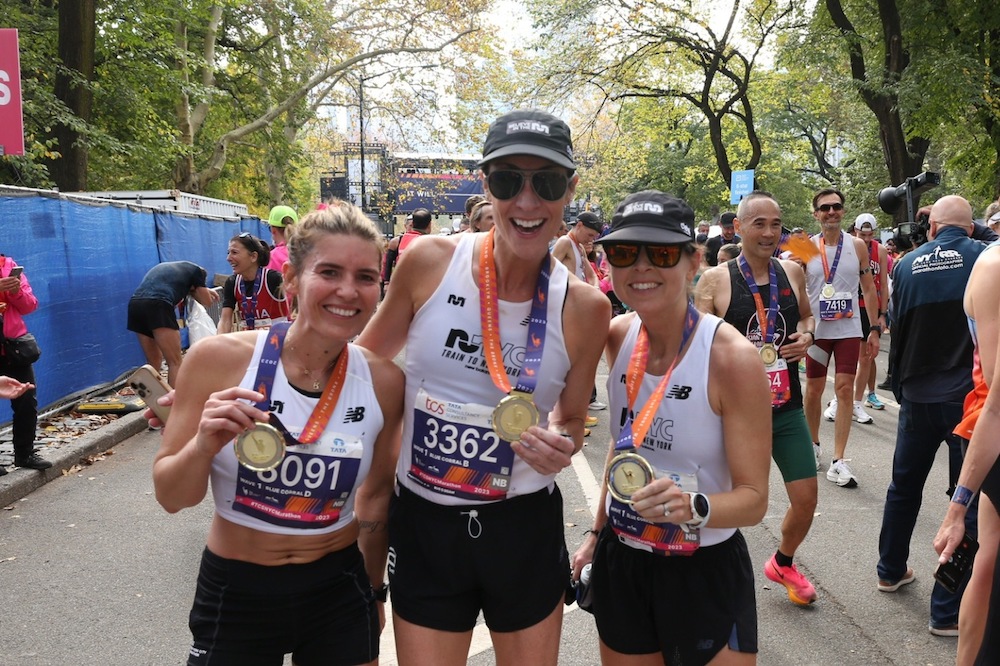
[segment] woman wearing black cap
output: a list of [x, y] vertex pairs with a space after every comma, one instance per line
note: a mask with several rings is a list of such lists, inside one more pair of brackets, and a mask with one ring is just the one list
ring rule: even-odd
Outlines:
[[561, 224], [564, 207], [572, 200], [577, 180], [569, 128], [560, 120], [542, 111], [515, 111], [496, 120], [489, 130], [480, 164], [487, 198], [493, 205], [495, 225], [489, 233], [428, 236], [412, 244], [392, 275], [392, 289], [357, 343], [391, 359], [406, 344], [406, 393], [402, 444], [389, 528], [392, 557], [389, 570], [397, 652], [406, 664], [464, 665], [480, 611], [491, 632], [498, 664], [556, 664], [565, 594], [569, 581], [561, 496], [554, 478], [581, 448], [590, 392], [610, 318], [610, 304], [600, 291], [569, 277], [567, 269], [548, 254], [548, 243]]
[[638, 656], [648, 655], [649, 662], [751, 664], [756, 662], [757, 628], [753, 576], [746, 544], [737, 528], [758, 523], [766, 512], [770, 445], [770, 390], [757, 350], [744, 336], [716, 316], [697, 313], [687, 296], [699, 264], [692, 211], [685, 202], [652, 190], [628, 196], [615, 212], [610, 233], [600, 240], [611, 267], [614, 290], [634, 311], [613, 320], [607, 347], [609, 397], [613, 437], [595, 527], [573, 558], [575, 577], [592, 561], [591, 583], [603, 664], [635, 664]]

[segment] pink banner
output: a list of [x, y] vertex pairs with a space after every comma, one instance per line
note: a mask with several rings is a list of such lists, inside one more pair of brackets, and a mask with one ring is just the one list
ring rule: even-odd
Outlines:
[[24, 142], [18, 42], [18, 33], [16, 29], [0, 29], [0, 155], [24, 155]]

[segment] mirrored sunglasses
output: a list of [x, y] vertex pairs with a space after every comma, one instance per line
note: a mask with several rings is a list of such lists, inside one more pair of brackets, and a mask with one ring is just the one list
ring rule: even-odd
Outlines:
[[489, 172], [487, 182], [491, 194], [499, 200], [510, 200], [517, 196], [522, 189], [526, 178], [530, 177], [532, 189], [542, 199], [552, 202], [560, 200], [565, 194], [568, 188], [569, 178], [565, 171], [549, 170], [523, 170], [502, 169]]
[[636, 263], [641, 249], [645, 249], [647, 258], [652, 265], [659, 268], [670, 268], [677, 265], [684, 250], [684, 245], [650, 245], [628, 244], [605, 244], [604, 249], [607, 260], [612, 267], [621, 268], [629, 267]]

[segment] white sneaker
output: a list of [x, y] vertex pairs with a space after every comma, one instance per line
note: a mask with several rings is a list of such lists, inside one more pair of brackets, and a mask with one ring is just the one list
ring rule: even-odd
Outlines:
[[824, 411], [823, 415], [826, 420], [832, 422], [836, 420], [837, 408], [837, 399], [835, 398], [828, 403], [828, 408]]
[[873, 423], [873, 419], [865, 410], [861, 401], [855, 401], [853, 409], [853, 419], [861, 424]]
[[847, 464], [847, 459], [842, 459], [832, 463], [827, 472], [827, 479], [841, 487], [852, 488], [857, 486], [857, 480]]
[[815, 458], [816, 462], [816, 470], [817, 472], [821, 471], [821, 449], [818, 443], [813, 444]]
[[594, 400], [589, 406], [589, 410], [596, 411], [603, 410], [607, 408], [607, 404]]

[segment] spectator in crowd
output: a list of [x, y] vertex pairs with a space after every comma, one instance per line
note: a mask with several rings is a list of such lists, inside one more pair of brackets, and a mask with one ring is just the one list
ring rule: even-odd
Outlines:
[[575, 579], [588, 563], [602, 664], [707, 663], [756, 664], [757, 618], [750, 556], [739, 527], [758, 524], [767, 508], [770, 431], [770, 398], [767, 377], [755, 347], [735, 329], [712, 314], [699, 314], [689, 300], [689, 289], [699, 265], [692, 209], [683, 201], [656, 191], [646, 191], [626, 196], [614, 214], [610, 233], [600, 240], [610, 263], [615, 290], [635, 311], [613, 319], [607, 347], [612, 440], [594, 525], [572, 559]]
[[[875, 237], [878, 227], [875, 217], [869, 213], [863, 213], [857, 216], [853, 225], [856, 237], [860, 238], [867, 246], [872, 277], [878, 300], [878, 312], [886, 313], [888, 308], [889, 292], [889, 265], [888, 252]], [[855, 382], [854, 403], [861, 406], [855, 409], [854, 418], [861, 423], [870, 422], [872, 418], [864, 410], [865, 405], [877, 411], [884, 410], [884, 405], [875, 393], [876, 367], [873, 357], [868, 354], [866, 345], [859, 350], [859, 359]], [[870, 327], [863, 293], [859, 291], [859, 307], [863, 332]]]
[[[15, 466], [41, 470], [49, 468], [51, 464], [36, 453], [34, 448], [37, 423], [37, 402], [33, 364], [14, 358], [4, 344], [0, 357], [0, 373], [11, 380], [7, 383], [11, 396], [2, 396], [11, 400], [12, 420], [12, 438]], [[0, 313], [4, 338], [9, 341], [28, 334], [28, 329], [23, 318], [37, 309], [38, 303], [27, 277], [11, 257], [0, 255]], [[6, 475], [7, 470], [0, 466], [0, 476]]]
[[564, 264], [571, 273], [584, 282], [595, 287], [599, 286], [599, 278], [587, 259], [588, 253], [593, 250], [594, 242], [600, 235], [603, 225], [596, 214], [586, 211], [580, 214], [567, 235], [563, 236], [557, 240], [552, 250], [553, 257]]
[[740, 244], [730, 243], [722, 246], [719, 250], [717, 257], [717, 265], [736, 258], [741, 253], [741, 248]]
[[298, 216], [294, 209], [288, 206], [280, 205], [272, 208], [270, 212], [268, 222], [274, 242], [274, 247], [271, 251], [267, 267], [280, 273], [283, 265], [288, 257], [286, 242], [287, 228], [298, 222]]
[[378, 305], [382, 235], [357, 207], [342, 204], [306, 215], [289, 233], [286, 290], [299, 301], [299, 314], [293, 323], [279, 323], [269, 331], [253, 330], [209, 338], [191, 350], [178, 382], [176, 397], [152, 471], [157, 500], [170, 513], [202, 503], [211, 481], [215, 510], [202, 560], [189, 624], [193, 637], [188, 666], [215, 664], [279, 664], [288, 652], [296, 664], [376, 664], [387, 589], [382, 582], [387, 558], [387, 524], [403, 399], [403, 375], [396, 365], [352, 344]]
[[696, 243], [703, 246], [707, 243], [710, 231], [710, 224], [706, 219], [698, 223], [696, 238]]
[[265, 243], [247, 232], [243, 232], [233, 237], [229, 242], [227, 261], [233, 268], [233, 273], [224, 284], [222, 298], [222, 308], [218, 329], [218, 333], [228, 333], [234, 330], [268, 329], [275, 323], [287, 320], [290, 312], [289, 304], [282, 290], [282, 271], [267, 268], [270, 253]]
[[[990, 401], [991, 387], [996, 385], [1000, 342], [1000, 292], [995, 288], [1000, 271], [1000, 243], [995, 242], [982, 253], [973, 267], [964, 296], [964, 307], [976, 349], [973, 372], [974, 388], [965, 398], [962, 420], [954, 433], [968, 442], [965, 458], [945, 519], [934, 541], [942, 566], [948, 562], [965, 535], [967, 513], [976, 500], [972, 497], [979, 491], [977, 519], [979, 548], [976, 554], [971, 576], [962, 598], [958, 620], [959, 636], [956, 662], [959, 666], [1000, 663], [1000, 568], [996, 567], [1000, 542], [1000, 517], [996, 508], [1000, 505], [1000, 439], [996, 435], [1000, 428], [997, 417], [996, 394]], [[985, 409], [988, 402], [992, 409]]]
[[431, 231], [432, 215], [426, 208], [418, 208], [407, 219], [408, 229], [400, 236], [390, 241], [386, 254], [383, 272], [383, 282], [387, 285], [391, 282], [392, 274], [402, 257], [403, 253], [415, 239], [428, 235]]
[[[963, 297], [974, 264], [986, 246], [971, 239], [973, 210], [967, 200], [955, 195], [942, 197], [931, 207], [928, 241], [900, 259], [894, 271], [893, 310], [893, 338], [890, 354], [893, 359], [893, 390], [900, 407], [891, 481], [887, 493], [879, 542], [878, 590], [892, 592], [916, 579], [914, 570], [908, 566], [910, 540], [921, 506], [924, 486], [942, 441], [951, 449], [960, 449], [960, 441], [953, 431], [962, 419], [964, 397], [973, 387], [973, 341], [963, 309]], [[957, 636], [962, 587], [954, 594], [936, 582], [932, 591], [929, 630], [937, 636]], [[976, 533], [976, 512], [972, 509], [965, 515], [966, 529]]]
[[481, 201], [475, 205], [472, 211], [470, 219], [470, 231], [475, 232], [487, 232], [494, 226], [494, 215], [492, 202], [486, 201]]
[[715, 266], [719, 264], [718, 253], [721, 247], [726, 244], [739, 244], [741, 240], [735, 231], [734, 221], [736, 217], [735, 213], [727, 212], [721, 215], [719, 222], [721, 233], [718, 235], [708, 239], [705, 244], [705, 256], [708, 266]]
[[219, 294], [205, 286], [207, 277], [206, 270], [194, 263], [185, 261], [162, 262], [150, 269], [134, 292], [128, 304], [127, 329], [136, 333], [148, 364], [158, 371], [165, 360], [168, 368], [168, 383], [173, 387], [182, 359], [181, 339], [175, 309], [189, 294], [207, 308], [219, 300]]

